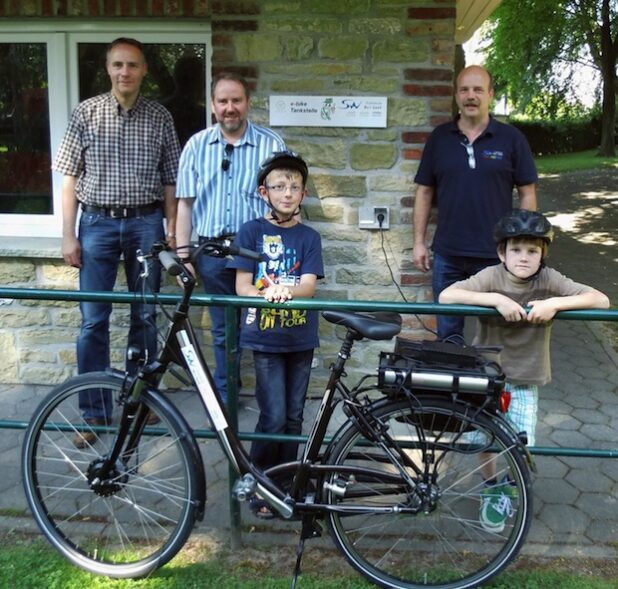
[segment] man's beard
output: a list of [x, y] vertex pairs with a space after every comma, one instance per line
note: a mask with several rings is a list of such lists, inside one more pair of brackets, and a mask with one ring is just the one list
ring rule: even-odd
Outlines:
[[228, 122], [224, 119], [219, 121], [220, 126], [227, 132], [236, 132], [240, 130], [243, 126], [246, 120], [238, 118], [233, 121]]

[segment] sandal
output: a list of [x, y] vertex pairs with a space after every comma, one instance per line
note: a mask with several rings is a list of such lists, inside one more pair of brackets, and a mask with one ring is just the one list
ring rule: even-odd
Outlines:
[[266, 519], [264, 520], [272, 519], [275, 517], [267, 502], [263, 499], [255, 497], [250, 500], [249, 506], [252, 513], [256, 518], [262, 519]]

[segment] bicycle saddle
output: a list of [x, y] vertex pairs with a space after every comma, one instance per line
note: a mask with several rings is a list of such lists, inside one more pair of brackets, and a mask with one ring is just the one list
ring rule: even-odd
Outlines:
[[401, 317], [398, 313], [390, 312], [383, 312], [363, 313], [332, 311], [322, 311], [322, 316], [328, 321], [337, 325], [342, 325], [357, 332], [362, 336], [374, 340], [388, 340], [400, 333], [402, 321]]

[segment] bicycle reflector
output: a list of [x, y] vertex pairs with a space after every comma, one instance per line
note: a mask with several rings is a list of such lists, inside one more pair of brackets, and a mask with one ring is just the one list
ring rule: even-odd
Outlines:
[[506, 413], [510, 405], [511, 399], [511, 392], [506, 390], [502, 390], [499, 396], [499, 408], [502, 413]]

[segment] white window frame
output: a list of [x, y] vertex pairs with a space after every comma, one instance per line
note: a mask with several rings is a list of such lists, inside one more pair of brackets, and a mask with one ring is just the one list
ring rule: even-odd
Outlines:
[[[205, 91], [208, 123], [211, 119], [211, 108], [209, 94], [212, 58], [211, 26], [209, 22], [196, 20], [144, 18], [134, 21], [128, 18], [113, 20], [96, 19], [86, 22], [47, 18], [7, 23], [0, 22], [0, 43], [47, 43], [47, 64], [51, 153], [53, 161], [63, 137], [72, 111], [79, 102], [77, 48], [79, 42], [107, 43], [120, 36], [133, 37], [144, 43], [174, 43], [205, 44]], [[0, 237], [60, 237], [62, 228], [61, 185], [62, 174], [52, 172], [53, 214], [45, 215], [0, 214]]]

